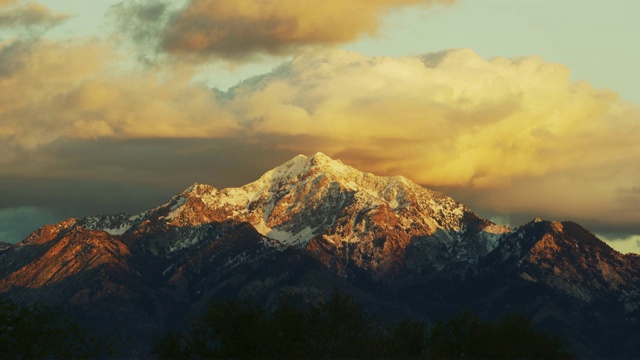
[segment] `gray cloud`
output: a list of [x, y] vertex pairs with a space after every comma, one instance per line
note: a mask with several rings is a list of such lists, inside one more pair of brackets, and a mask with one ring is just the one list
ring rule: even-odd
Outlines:
[[57, 141], [37, 150], [21, 154], [20, 158], [0, 169], [0, 198], [4, 200], [0, 205], [0, 241], [17, 242], [39, 227], [71, 217], [124, 212], [134, 214], [162, 204], [195, 182], [206, 183], [220, 188], [241, 185], [253, 181], [270, 168], [289, 159], [295, 155], [292, 151], [278, 149], [275, 143], [253, 143], [238, 139], [142, 139], [120, 140], [107, 138], [98, 140], [71, 140]]
[[138, 54], [138, 58], [144, 63], [151, 64], [156, 62], [162, 51], [161, 46], [161, 35], [165, 30], [171, 18], [177, 10], [172, 7], [170, 2], [166, 1], [147, 1], [133, 0], [120, 3], [112, 8], [109, 18], [114, 22], [117, 29], [132, 41], [135, 46], [135, 50]]
[[[7, 31], [10, 33], [18, 34], [22, 36], [37, 37], [41, 35], [49, 29], [67, 19], [67, 15], [53, 13], [50, 9], [38, 3], [31, 2], [25, 3], [7, 2], [0, 4], [0, 30]], [[0, 35], [0, 39], [2, 39], [3, 35]]]
[[22, 60], [26, 56], [27, 56], [33, 44], [33, 41], [16, 40], [5, 46], [0, 46], [0, 77], [8, 77], [18, 71], [25, 64]]

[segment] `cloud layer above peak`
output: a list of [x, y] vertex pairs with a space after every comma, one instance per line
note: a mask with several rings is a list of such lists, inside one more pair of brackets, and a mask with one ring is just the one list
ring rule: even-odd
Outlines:
[[[409, 174], [417, 181], [437, 185], [471, 185], [483, 187], [501, 185], [518, 176], [537, 176], [586, 165], [603, 166], [616, 161], [631, 161], [640, 155], [635, 139], [640, 133], [637, 106], [622, 102], [614, 92], [596, 89], [584, 82], [571, 82], [568, 68], [535, 57], [485, 60], [470, 50], [463, 49], [412, 57], [368, 57], [339, 50], [309, 53], [298, 57], [267, 75], [244, 83], [230, 90], [230, 99], [222, 102], [250, 132], [291, 136], [303, 135], [317, 138], [334, 153], [351, 154], [356, 161], [359, 153], [379, 160], [370, 165], [379, 172]], [[384, 161], [394, 159], [394, 165]]]
[[[145, 157], [128, 156], [126, 161], [117, 163], [118, 170], [100, 169], [100, 178], [125, 174], [129, 183], [165, 181], [164, 173], [187, 165], [191, 155], [195, 164], [207, 146], [197, 149], [170, 139], [216, 139], [261, 150], [255, 156], [266, 164], [276, 152], [282, 159], [282, 151], [308, 154], [321, 151], [361, 169], [383, 175], [402, 174], [422, 184], [446, 189], [473, 208], [474, 202], [497, 214], [528, 213], [595, 223], [613, 231], [616, 226], [640, 234], [640, 200], [636, 185], [640, 175], [640, 110], [637, 105], [624, 102], [612, 91], [597, 89], [585, 82], [571, 82], [568, 68], [534, 57], [485, 59], [468, 49], [405, 57], [371, 57], [336, 49], [304, 52], [266, 74], [248, 79], [224, 93], [190, 82], [193, 75], [189, 67], [132, 71], [115, 66], [120, 54], [107, 45], [93, 42], [68, 44], [14, 41], [0, 44], [0, 149], [5, 155], [0, 161], [0, 178], [27, 176], [33, 178], [50, 176], [54, 170], [56, 178], [92, 177], [91, 170], [83, 156], [100, 145], [100, 153], [109, 153], [106, 147], [143, 139], [153, 141], [154, 153], [178, 152], [180, 161], [150, 168]], [[217, 147], [214, 157], [225, 158], [224, 148]], [[245, 173], [239, 168], [225, 171], [232, 179], [234, 172]], [[93, 139], [118, 141], [92, 143]], [[49, 164], [65, 164], [53, 168]]]
[[[471, 185], [483, 187], [502, 184], [517, 176], [537, 176], [587, 165], [603, 167], [614, 162], [636, 160], [640, 155], [637, 140], [640, 134], [638, 106], [623, 101], [613, 92], [594, 88], [586, 82], [571, 82], [568, 68], [533, 57], [484, 59], [468, 48], [410, 57], [369, 57], [341, 50], [308, 51], [266, 74], [246, 80], [226, 93], [221, 93], [190, 82], [192, 72], [175, 68], [133, 72], [110, 66], [119, 55], [105, 44], [88, 43], [64, 45], [44, 42], [29, 44], [17, 42], [0, 45], [0, 88], [3, 94], [0, 115], [3, 144], [31, 150], [61, 138], [90, 138], [103, 137], [134, 138], [187, 137], [212, 138], [246, 136], [312, 137], [328, 151], [356, 157], [360, 153], [379, 160], [371, 166], [380, 172], [395, 172], [411, 175], [418, 181], [435, 185]], [[310, 151], [294, 142], [290, 146], [301, 152]], [[395, 165], [386, 164], [384, 159], [394, 159]]]

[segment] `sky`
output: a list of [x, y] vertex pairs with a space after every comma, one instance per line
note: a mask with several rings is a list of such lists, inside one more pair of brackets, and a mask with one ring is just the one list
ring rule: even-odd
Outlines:
[[324, 153], [354, 167], [380, 175], [403, 175], [424, 186], [446, 193], [488, 219], [514, 228], [536, 218], [577, 221], [621, 252], [640, 252], [640, 93], [639, 80], [640, 47], [635, 45], [640, 23], [633, 17], [640, 12], [640, 1], [552, 0], [168, 0], [162, 1], [0, 0], [0, 154], [0, 241], [18, 242], [42, 225], [71, 217], [124, 212], [133, 214], [161, 204], [197, 181], [221, 188], [246, 184], [297, 154]]

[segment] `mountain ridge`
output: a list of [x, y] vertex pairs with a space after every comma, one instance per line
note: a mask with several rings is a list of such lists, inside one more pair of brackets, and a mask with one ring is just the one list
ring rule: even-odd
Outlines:
[[[396, 244], [389, 247], [405, 248], [411, 237], [431, 236], [436, 234], [443, 246], [461, 246], [454, 256], [461, 257], [468, 253], [468, 259], [478, 258], [477, 252], [485, 253], [495, 248], [497, 235], [507, 232], [509, 229], [482, 219], [465, 206], [445, 195], [424, 188], [401, 176], [382, 177], [360, 171], [320, 153], [310, 157], [300, 155], [267, 172], [254, 182], [235, 188], [218, 189], [210, 185], [196, 183], [160, 207], [133, 216], [97, 217], [80, 220], [81, 225], [90, 229], [106, 231], [112, 235], [122, 235], [131, 231], [151, 231], [149, 227], [195, 227], [211, 221], [220, 222], [230, 219], [240, 222], [249, 222], [260, 234], [286, 246], [306, 247], [310, 244], [317, 251], [359, 241], [364, 236], [377, 233], [371, 230], [378, 223], [392, 221], [399, 235], [391, 236]], [[473, 230], [481, 237], [468, 244], [455, 244], [463, 238], [459, 234], [470, 229], [462, 229], [470, 220], [479, 228]], [[201, 240], [193, 238], [175, 245], [168, 250], [175, 251]], [[365, 256], [374, 256], [371, 249], [359, 249]], [[436, 265], [442, 267], [444, 262]]]
[[[640, 256], [621, 255], [578, 224], [537, 219], [513, 230], [484, 219], [462, 204], [441, 193], [426, 189], [401, 176], [383, 177], [360, 171], [320, 153], [310, 157], [300, 155], [269, 171], [255, 181], [237, 188], [217, 189], [211, 185], [193, 184], [164, 204], [135, 215], [121, 214], [74, 218], [40, 228], [21, 243], [0, 250], [0, 293], [25, 302], [42, 301], [72, 309], [89, 323], [99, 324], [107, 331], [123, 331], [123, 346], [145, 351], [154, 332], [179, 327], [184, 316], [197, 314], [211, 298], [249, 296], [269, 305], [284, 293], [310, 299], [330, 292], [335, 285], [354, 295], [372, 309], [391, 317], [403, 314], [432, 319], [459, 308], [470, 308], [491, 318], [508, 308], [521, 309], [542, 327], [553, 323], [568, 334], [574, 347], [587, 358], [606, 355], [606, 341], [598, 338], [598, 329], [610, 326], [606, 338], [625, 342], [623, 357], [639, 350], [633, 330], [640, 324]], [[122, 329], [134, 320], [137, 325]]]

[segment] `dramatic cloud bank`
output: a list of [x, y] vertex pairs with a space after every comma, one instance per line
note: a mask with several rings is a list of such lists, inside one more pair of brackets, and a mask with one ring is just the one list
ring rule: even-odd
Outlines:
[[[424, 185], [441, 188], [473, 207], [476, 203], [494, 214], [545, 214], [561, 219], [574, 219], [610, 232], [640, 233], [640, 193], [637, 182], [640, 177], [640, 108], [620, 100], [614, 92], [594, 88], [586, 82], [571, 82], [568, 68], [535, 57], [484, 59], [470, 50], [453, 50], [413, 57], [369, 57], [340, 50], [306, 52], [264, 75], [249, 79], [224, 93], [191, 83], [190, 69], [156, 67], [146, 71], [118, 66], [119, 53], [101, 43], [8, 42], [0, 44], [0, 147], [4, 154], [0, 177], [79, 176], [152, 183], [166, 181], [166, 169], [181, 168], [191, 160], [194, 164], [212, 144], [200, 143], [199, 148], [183, 144], [181, 156], [166, 156], [180, 150], [170, 139], [216, 139], [257, 150], [253, 161], [271, 167], [290, 154], [321, 151], [362, 169], [385, 175], [403, 174]], [[91, 153], [104, 153], [142, 139], [156, 140], [153, 151], [139, 157], [118, 153], [125, 161], [108, 160], [104, 154], [93, 162], [84, 155]], [[242, 173], [242, 181], [250, 179], [239, 163], [229, 165], [227, 175]], [[164, 164], [150, 168], [148, 160], [154, 153], [163, 157]], [[215, 145], [214, 159], [227, 158], [224, 146]], [[108, 143], [103, 139], [114, 139], [122, 143]], [[99, 168], [110, 161], [112, 168]]]
[[640, 208], [637, 181], [640, 177], [640, 110], [637, 105], [624, 102], [613, 92], [594, 88], [586, 82], [571, 82], [568, 68], [534, 57], [486, 60], [469, 50], [454, 50], [417, 57], [392, 58], [386, 57], [370, 58], [337, 50], [300, 56], [263, 77], [252, 79], [231, 90], [222, 105], [235, 113], [238, 120], [250, 133], [287, 138], [285, 145], [301, 152], [309, 152], [309, 147], [323, 150], [359, 167], [381, 174], [403, 174], [422, 184], [453, 190], [457, 188], [477, 194], [475, 203], [502, 213], [539, 213], [564, 219], [568, 218], [626, 226], [631, 231], [639, 231]]
[[138, 44], [153, 44], [161, 50], [171, 54], [199, 59], [213, 59], [243, 60], [261, 54], [287, 54], [304, 46], [340, 44], [353, 41], [363, 35], [375, 35], [380, 26], [383, 16], [390, 11], [405, 6], [425, 6], [441, 4], [452, 4], [454, 0], [282, 0], [275, 1], [260, 0], [189, 0], [184, 8], [172, 10], [168, 2], [138, 2], [123, 4], [117, 13], [122, 26]]
[[[470, 50], [454, 50], [417, 57], [392, 58], [388, 57], [368, 58], [358, 54], [337, 50], [300, 56], [263, 77], [249, 80], [232, 89], [221, 105], [233, 112], [240, 123], [252, 133], [315, 137], [330, 151], [358, 161], [359, 156], [377, 160], [370, 166], [378, 171], [412, 174], [415, 180], [435, 185], [472, 185], [478, 187], [502, 186], [514, 177], [545, 175], [559, 170], [606, 167], [613, 162], [632, 163], [640, 154], [636, 139], [639, 134], [638, 107], [621, 101], [612, 91], [595, 89], [586, 82], [571, 82], [569, 70], [561, 65], [547, 63], [537, 57], [485, 60]], [[384, 162], [393, 159], [394, 166]]]

